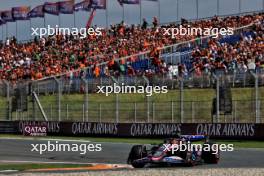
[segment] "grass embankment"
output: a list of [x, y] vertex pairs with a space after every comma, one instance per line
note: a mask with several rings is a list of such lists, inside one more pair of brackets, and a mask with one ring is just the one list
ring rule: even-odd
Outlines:
[[[179, 90], [172, 90], [165, 94], [155, 94], [149, 98], [150, 103], [149, 108], [147, 103], [148, 98], [142, 94], [118, 94], [119, 122], [133, 122], [136, 116], [136, 121], [141, 122], [147, 122], [147, 110], [149, 109], [149, 120], [156, 122], [169, 122], [173, 119], [174, 122], [180, 122], [180, 94]], [[185, 89], [183, 93], [184, 105], [183, 103], [184, 122], [210, 122], [211, 120], [212, 101], [215, 96], [215, 89]], [[233, 110], [232, 115], [221, 116], [221, 121], [230, 122], [235, 119], [239, 122], [255, 122], [255, 88], [232, 88]], [[116, 115], [116, 95], [112, 94], [108, 96], [104, 94], [99, 94], [93, 93], [88, 96], [89, 101], [88, 110], [88, 117], [89, 121], [95, 121], [114, 122]], [[62, 120], [73, 121], [78, 121], [87, 120], [87, 115], [83, 113], [85, 94], [64, 94], [61, 98], [61, 114]], [[57, 99], [56, 93], [53, 95], [40, 95], [39, 97], [40, 101], [49, 120], [58, 120]], [[28, 120], [32, 120], [32, 104], [30, 101], [28, 104], [28, 112], [18, 113], [13, 112], [12, 114], [13, 120], [19, 117]], [[0, 119], [4, 119], [6, 103], [1, 97], [0, 100], [0, 104], [1, 114]], [[264, 88], [259, 88], [259, 98], [264, 97]], [[37, 109], [37, 115], [39, 120], [43, 120], [39, 109]], [[262, 106], [264, 101], [261, 101], [260, 108], [261, 108], [260, 115], [264, 113]]]

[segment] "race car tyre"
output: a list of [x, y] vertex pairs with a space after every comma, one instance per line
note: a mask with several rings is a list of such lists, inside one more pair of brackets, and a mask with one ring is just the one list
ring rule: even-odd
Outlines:
[[[219, 150], [216, 150], [217, 145], [214, 145], [214, 143], [208, 143], [210, 142], [206, 143], [205, 143], [203, 147], [202, 154], [202, 158], [204, 161], [204, 163], [211, 164], [217, 164], [219, 162], [220, 156]], [[210, 149], [211, 150], [207, 150], [209, 145]]]
[[145, 164], [143, 163], [141, 163], [135, 162], [135, 160], [143, 158], [147, 156], [147, 153], [146, 146], [142, 145], [137, 145], [133, 146], [130, 152], [128, 159], [128, 162], [130, 165], [131, 163], [134, 168], [143, 168]]
[[195, 166], [196, 164], [197, 166], [196, 158], [197, 160], [195, 153], [193, 152], [187, 152], [186, 157], [187, 157], [186, 160], [186, 166], [191, 167]]

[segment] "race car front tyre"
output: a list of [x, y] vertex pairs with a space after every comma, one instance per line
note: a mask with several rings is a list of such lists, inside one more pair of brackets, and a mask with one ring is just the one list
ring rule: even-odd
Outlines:
[[141, 163], [135, 162], [135, 160], [143, 158], [147, 156], [147, 153], [146, 146], [142, 145], [137, 145], [133, 146], [129, 154], [128, 161], [127, 160], [128, 164], [132, 164], [132, 166], [136, 168], [140, 168], [144, 167], [144, 163]]
[[[220, 156], [219, 149], [217, 148], [218, 146], [213, 143], [205, 143], [203, 147], [202, 154], [202, 158], [204, 161], [204, 163], [211, 164], [217, 164], [219, 162]], [[211, 150], [208, 150], [209, 149]]]
[[141, 163], [134, 161], [133, 160], [132, 165], [134, 168], [142, 168], [146, 165], [143, 163]]

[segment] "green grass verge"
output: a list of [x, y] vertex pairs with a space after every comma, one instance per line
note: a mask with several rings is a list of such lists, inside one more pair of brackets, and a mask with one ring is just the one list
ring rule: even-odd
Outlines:
[[13, 170], [24, 171], [34, 169], [44, 169], [61, 168], [70, 168], [83, 167], [92, 166], [88, 164], [83, 165], [85, 164], [47, 164], [43, 163], [37, 164], [29, 163], [17, 164], [3, 163], [5, 164], [0, 164], [0, 171], [3, 170]]
[[[175, 122], [180, 122], [180, 94], [179, 90], [171, 90], [165, 94], [155, 94], [148, 99], [151, 103], [148, 108], [147, 101], [147, 97], [143, 94], [119, 94], [119, 122], [133, 122], [136, 116], [137, 122], [147, 122], [147, 110], [149, 107], [149, 118], [155, 122], [171, 122], [172, 117]], [[184, 122], [188, 123], [193, 121], [196, 122], [211, 122], [212, 101], [215, 96], [215, 89], [184, 89], [183, 93], [184, 103], [183, 107], [184, 117]], [[255, 88], [232, 88], [233, 110], [232, 115], [220, 116], [220, 122], [232, 122], [235, 118], [239, 123], [248, 122], [255, 122]], [[88, 111], [89, 121], [93, 121], [114, 122], [116, 118], [116, 103], [115, 105], [116, 95], [112, 94], [108, 96], [101, 94], [92, 93], [88, 95], [89, 100]], [[83, 116], [84, 94], [63, 94], [61, 98], [61, 120], [66, 121], [83, 121]], [[43, 108], [49, 120], [58, 120], [57, 99], [57, 95], [38, 95]], [[14, 120], [18, 118], [26, 120], [33, 120], [32, 103], [29, 101], [28, 106], [28, 111], [20, 113], [12, 112], [12, 119]], [[6, 119], [6, 100], [0, 96], [0, 119]], [[264, 95], [264, 87], [259, 87], [260, 107], [264, 107], [264, 102], [262, 98]], [[36, 120], [43, 120], [40, 110], [37, 108], [36, 114], [37, 116]], [[264, 108], [260, 108], [260, 113], [263, 121]], [[137, 111], [135, 115], [135, 102]], [[173, 109], [173, 118], [172, 115], [172, 107]], [[29, 100], [32, 98], [28, 97]]]

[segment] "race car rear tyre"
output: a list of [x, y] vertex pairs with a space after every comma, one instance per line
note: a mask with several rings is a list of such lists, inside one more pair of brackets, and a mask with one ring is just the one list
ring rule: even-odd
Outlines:
[[135, 168], [142, 168], [146, 165], [143, 163], [139, 163], [134, 161], [133, 163], [132, 161], [132, 166]]
[[204, 161], [204, 163], [211, 164], [217, 164], [219, 161], [220, 157], [219, 148], [216, 152], [216, 148], [214, 148], [218, 146], [212, 144], [215, 144], [213, 143], [204, 143], [207, 145], [209, 145], [211, 150], [207, 151], [209, 150], [205, 150], [205, 145], [204, 146], [202, 152], [202, 158]]
[[130, 152], [128, 159], [128, 162], [130, 165], [131, 163], [134, 168], [140, 168], [144, 167], [145, 164], [143, 163], [134, 162], [135, 160], [143, 158], [147, 156], [147, 153], [146, 146], [142, 145], [137, 145], [133, 146]]

